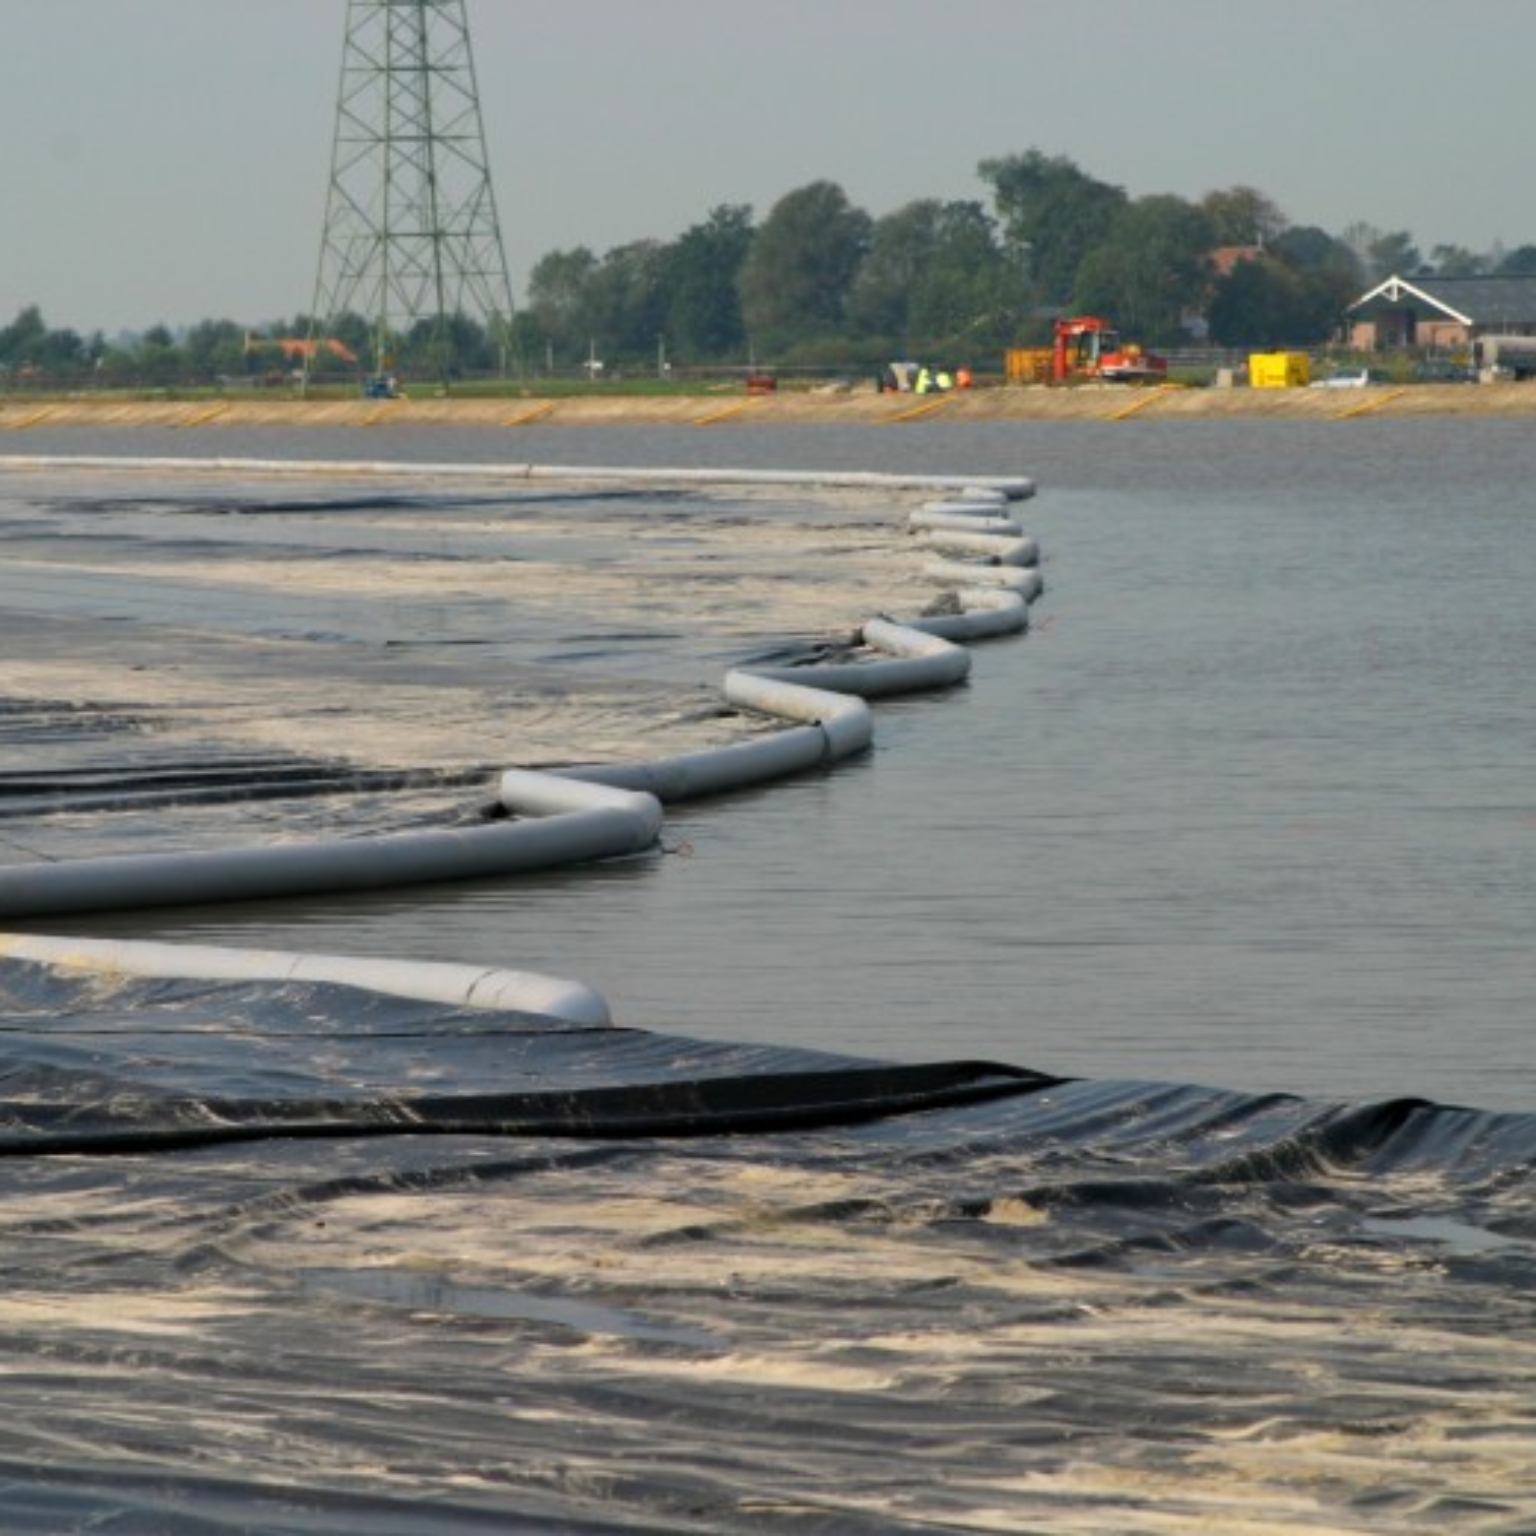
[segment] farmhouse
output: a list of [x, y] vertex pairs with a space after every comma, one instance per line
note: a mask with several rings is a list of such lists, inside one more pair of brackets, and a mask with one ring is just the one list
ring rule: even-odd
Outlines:
[[1412, 347], [1471, 353], [1474, 344], [1486, 338], [1523, 336], [1536, 338], [1536, 276], [1404, 277], [1393, 275], [1352, 303], [1346, 310], [1353, 345], [1363, 350], [1393, 351]]

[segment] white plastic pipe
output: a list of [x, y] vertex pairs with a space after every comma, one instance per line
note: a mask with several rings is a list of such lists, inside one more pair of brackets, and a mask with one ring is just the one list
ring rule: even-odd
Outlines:
[[866, 622], [859, 637], [864, 645], [890, 659], [793, 667], [750, 666], [745, 669], [760, 677], [799, 683], [868, 698], [949, 687], [967, 678], [971, 664], [970, 654], [952, 641], [916, 627], [879, 618]]
[[826, 742], [825, 759], [834, 761], [867, 750], [873, 740], [873, 721], [868, 706], [861, 698], [797, 683], [759, 676], [739, 667], [726, 674], [723, 691], [727, 700], [738, 707], [754, 709], [816, 727]]
[[1043, 581], [1038, 568], [989, 565], [939, 560], [928, 562], [923, 569], [925, 575], [937, 584], [947, 587], [962, 587], [970, 586], [1001, 587], [1017, 592], [1026, 602], [1033, 601], [1043, 590]]
[[1028, 602], [1018, 593], [1010, 590], [971, 587], [959, 589], [955, 595], [961, 609], [957, 613], [921, 616], [903, 621], [907, 627], [955, 641], [980, 639], [1027, 630], [1029, 622]]
[[978, 555], [992, 563], [1017, 566], [1032, 566], [1039, 564], [1040, 552], [1038, 542], [1032, 537], [1004, 538], [995, 534], [961, 531], [933, 530], [919, 535], [922, 543], [928, 547]]
[[665, 805], [700, 798], [788, 776], [830, 761], [828, 737], [817, 725], [803, 725], [715, 748], [637, 763], [579, 765], [556, 770], [563, 776], [584, 782], [647, 792]]
[[285, 980], [342, 984], [376, 992], [454, 1006], [487, 1009], [513, 1009], [586, 1026], [607, 1027], [612, 1023], [608, 1002], [585, 983], [530, 972], [456, 964], [300, 953], [276, 950], [39, 935], [0, 934], [0, 958], [34, 961], [58, 969], [141, 976], [241, 980]]
[[529, 771], [515, 771], [502, 777], [502, 803], [532, 819], [489, 823], [472, 827], [171, 853], [116, 856], [0, 867], [0, 915], [32, 917], [89, 911], [258, 899], [349, 890], [376, 889], [523, 872], [642, 851], [657, 841], [662, 811], [654, 797]]
[[1021, 536], [1023, 527], [1014, 518], [992, 514], [924, 509], [920, 509], [909, 514], [907, 527], [912, 531], [939, 530], [998, 536]]

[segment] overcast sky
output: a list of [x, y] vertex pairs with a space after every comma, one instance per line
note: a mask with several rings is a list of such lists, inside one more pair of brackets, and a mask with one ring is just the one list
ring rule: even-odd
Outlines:
[[[672, 239], [720, 203], [749, 203], [760, 220], [785, 192], [827, 178], [876, 218], [917, 197], [986, 200], [978, 162], [1038, 147], [1136, 195], [1254, 185], [1292, 220], [1338, 233], [1355, 220], [1411, 233], [1421, 247], [1536, 243], [1536, 204], [1527, 120], [1536, 54], [1536, 0], [1000, 0], [468, 0], [482, 106], [515, 299], [522, 301], [529, 267], [545, 252], [584, 245], [599, 254], [636, 238]], [[0, 0], [0, 324], [37, 302], [50, 325], [109, 331], [217, 317], [256, 323], [308, 310], [313, 292], [346, 16], [346, 0]]]

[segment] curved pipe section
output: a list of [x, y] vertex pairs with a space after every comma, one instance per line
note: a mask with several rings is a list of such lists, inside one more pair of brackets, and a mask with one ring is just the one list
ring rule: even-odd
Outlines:
[[[0, 867], [0, 916], [36, 916], [394, 887], [519, 873], [639, 852], [654, 845], [661, 829], [661, 804], [721, 792], [826, 764], [869, 749], [874, 732], [866, 698], [951, 686], [968, 676], [971, 657], [956, 641], [1026, 629], [1028, 604], [1043, 590], [1036, 542], [987, 510], [1034, 493], [1028, 479], [1000, 479], [980, 484], [966, 479], [959, 503], [928, 503], [928, 514], [962, 521], [941, 534], [946, 545], [975, 550], [990, 563], [935, 560], [923, 568], [929, 578], [957, 592], [959, 612], [900, 623], [880, 617], [865, 623], [857, 639], [885, 659], [812, 668], [736, 668], [724, 679], [724, 698], [734, 706], [792, 721], [792, 729], [714, 749], [639, 764], [578, 766], [556, 773], [509, 769], [499, 777], [498, 803], [516, 819], [457, 829]], [[566, 469], [525, 467], [525, 474], [755, 482], [954, 486], [949, 477]], [[507, 466], [391, 466], [391, 472], [505, 474]], [[219, 461], [221, 467], [254, 467], [253, 461]], [[266, 467], [303, 468], [283, 461]]]
[[301, 842], [0, 867], [0, 915], [40, 916], [131, 908], [262, 899], [289, 895], [387, 888], [530, 871], [642, 851], [656, 843], [662, 811], [654, 797], [529, 771], [514, 771], [502, 777], [501, 804], [528, 819], [465, 828], [384, 834], [353, 839]]
[[926, 615], [905, 621], [907, 627], [955, 641], [982, 639], [1027, 630], [1029, 621], [1029, 606], [1025, 598], [1017, 592], [1005, 589], [971, 587], [960, 589], [955, 595], [961, 611], [952, 614]]
[[994, 514], [964, 512], [934, 509], [920, 509], [909, 515], [907, 525], [910, 532], [937, 532], [941, 531], [1006, 537], [1023, 535], [1022, 525], [1012, 518]]
[[229, 980], [268, 980], [340, 984], [385, 994], [457, 1007], [517, 1010], [588, 1027], [609, 1027], [612, 1021], [607, 999], [584, 983], [530, 972], [456, 964], [163, 943], [0, 933], [0, 958], [34, 961], [61, 970], [72, 969], [142, 976]]
[[862, 698], [791, 681], [759, 676], [742, 667], [728, 672], [724, 684], [724, 695], [731, 704], [801, 722], [818, 730], [826, 742], [826, 759], [837, 760], [863, 751], [871, 745], [873, 737], [872, 715]]
[[1037, 541], [1031, 537], [1003, 537], [990, 533], [935, 530], [920, 535], [922, 542], [929, 547], [979, 555], [986, 563], [1016, 566], [1034, 566], [1039, 563], [1040, 553]]
[[1043, 580], [1037, 567], [992, 566], [953, 561], [940, 560], [928, 562], [924, 567], [924, 574], [938, 585], [963, 588], [973, 585], [994, 588], [999, 587], [1016, 592], [1025, 602], [1031, 602], [1043, 592]]
[[969, 653], [951, 641], [915, 626], [877, 618], [866, 622], [855, 641], [889, 659], [797, 667], [750, 666], [752, 675], [795, 684], [810, 678], [816, 687], [866, 698], [880, 697], [952, 686], [968, 677], [971, 661]]

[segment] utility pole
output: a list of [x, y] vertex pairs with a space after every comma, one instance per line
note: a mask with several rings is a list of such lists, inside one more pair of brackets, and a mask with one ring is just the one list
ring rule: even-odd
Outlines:
[[305, 385], [319, 338], [330, 335], [343, 316], [367, 322], [373, 374], [392, 374], [407, 344], [413, 361], [425, 359], [445, 387], [461, 363], [460, 317], [483, 324], [499, 356], [509, 351], [512, 306], [510, 284], [486, 152], [464, 0], [348, 0], [329, 190], [313, 303]]

